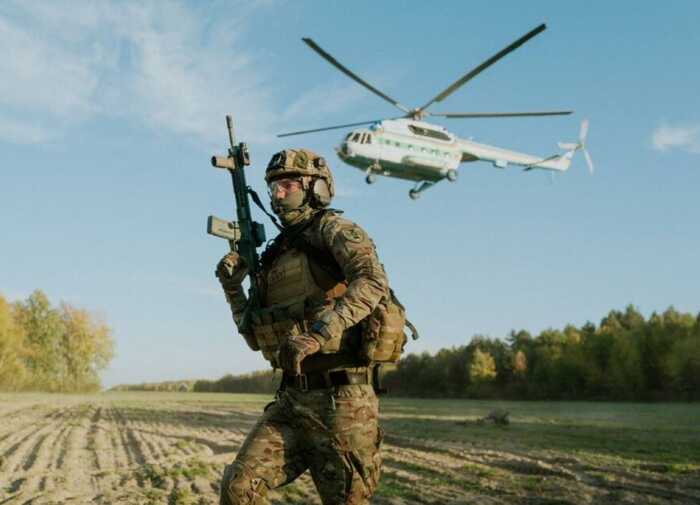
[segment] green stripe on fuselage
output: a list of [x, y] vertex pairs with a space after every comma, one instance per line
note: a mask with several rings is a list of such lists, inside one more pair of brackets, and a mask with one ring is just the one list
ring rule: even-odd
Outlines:
[[[417, 165], [408, 165], [382, 160], [378, 162], [382, 166], [382, 171], [373, 171], [373, 173], [413, 181], [425, 181], [436, 182], [441, 180], [445, 177], [440, 173], [440, 169], [433, 167]], [[367, 173], [368, 168], [375, 163], [376, 160], [357, 155], [352, 157], [347, 157], [339, 156], [344, 162]]]

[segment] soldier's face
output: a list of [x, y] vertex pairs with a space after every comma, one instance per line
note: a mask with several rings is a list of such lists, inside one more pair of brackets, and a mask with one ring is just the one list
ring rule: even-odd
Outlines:
[[277, 213], [296, 209], [302, 206], [304, 201], [304, 194], [302, 181], [298, 179], [288, 178], [275, 180], [271, 182], [268, 187], [270, 196], [272, 201], [272, 207]]
[[271, 197], [280, 200], [293, 193], [302, 191], [302, 184], [300, 180], [288, 178], [286, 179], [280, 179], [273, 181], [269, 184], [269, 193]]

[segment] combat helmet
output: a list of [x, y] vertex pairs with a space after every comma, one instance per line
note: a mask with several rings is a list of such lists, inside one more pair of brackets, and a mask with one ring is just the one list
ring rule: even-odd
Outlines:
[[328, 206], [334, 195], [334, 181], [329, 168], [324, 158], [307, 149], [286, 149], [273, 155], [266, 169], [265, 178], [266, 183], [282, 178], [297, 177], [301, 178], [305, 192], [311, 206], [316, 208]]

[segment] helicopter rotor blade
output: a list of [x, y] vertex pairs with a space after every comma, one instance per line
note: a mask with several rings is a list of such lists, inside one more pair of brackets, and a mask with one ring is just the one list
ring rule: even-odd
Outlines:
[[588, 164], [589, 173], [592, 175], [594, 172], [594, 166], [591, 158], [588, 152], [585, 148], [582, 148], [582, 151], [586, 160], [587, 166]]
[[382, 92], [355, 74], [343, 65], [331, 55], [324, 50], [310, 38], [302, 38], [302, 41], [308, 45], [313, 50], [328, 62], [334, 66], [343, 73], [370, 91], [398, 108], [404, 112], [408, 113], [409, 109], [397, 101]]
[[508, 112], [486, 113], [427, 113], [431, 116], [450, 118], [490, 118], [513, 117], [524, 117], [547, 116], [551, 116], [568, 115], [573, 113], [573, 111], [535, 111], [531, 112]]
[[577, 143], [568, 143], [558, 142], [557, 144], [560, 149], [567, 150], [567, 151], [574, 150], [578, 149], [581, 145]]
[[420, 113], [426, 109], [435, 102], [440, 102], [455, 91], [460, 87], [483, 71], [508, 54], [518, 48], [526, 42], [546, 29], [546, 24], [543, 23], [526, 34], [485, 61], [464, 75], [420, 108], [415, 111]]
[[579, 142], [581, 145], [585, 145], [589, 124], [589, 121], [586, 119], [584, 119], [581, 124], [580, 129], [579, 138]]
[[344, 128], [369, 124], [382, 121], [378, 119], [376, 120], [372, 120], [354, 123], [319, 128], [299, 131], [289, 132], [277, 135], [277, 137], [284, 137], [303, 134], [319, 132], [329, 130], [339, 129]]

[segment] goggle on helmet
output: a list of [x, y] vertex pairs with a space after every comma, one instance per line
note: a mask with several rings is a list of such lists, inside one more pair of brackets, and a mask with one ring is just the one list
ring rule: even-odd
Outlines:
[[302, 180], [304, 188], [308, 192], [313, 207], [326, 207], [334, 196], [334, 182], [330, 171], [324, 158], [309, 150], [303, 149], [286, 149], [273, 155], [266, 169], [265, 180], [268, 185], [275, 179], [292, 178], [298, 177]]

